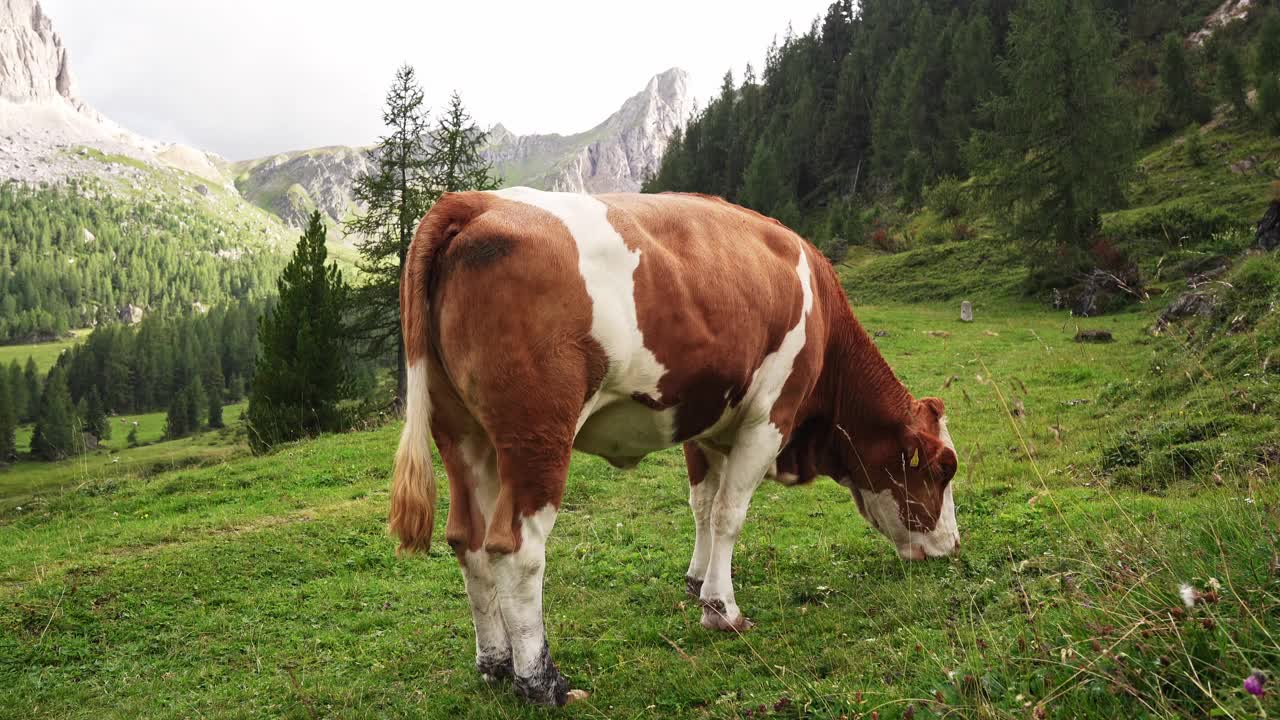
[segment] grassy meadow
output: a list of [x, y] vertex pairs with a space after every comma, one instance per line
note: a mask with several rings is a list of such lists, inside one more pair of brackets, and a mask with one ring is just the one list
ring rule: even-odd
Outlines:
[[15, 345], [0, 345], [0, 365], [7, 368], [15, 359], [24, 370], [29, 357], [34, 359], [41, 373], [46, 373], [56, 362], [61, 353], [83, 341], [88, 336], [90, 329], [76, 330], [70, 337], [51, 342]]
[[[632, 471], [617, 471], [596, 458], [576, 457], [549, 553], [545, 605], [552, 650], [563, 672], [591, 698], [559, 712], [519, 705], [507, 685], [488, 687], [474, 671], [470, 617], [457, 564], [443, 544], [443, 511], [431, 555], [398, 560], [384, 530], [389, 472], [398, 426], [298, 443], [268, 457], [231, 456], [159, 473], [80, 475], [29, 494], [21, 508], [0, 503], [0, 716], [29, 718], [330, 717], [606, 718], [1249, 717], [1278, 712], [1273, 693], [1259, 700], [1240, 689], [1248, 672], [1278, 666], [1277, 497], [1266, 455], [1270, 418], [1208, 432], [1227, 410], [1223, 395], [1258, 378], [1215, 376], [1170, 396], [1149, 392], [1167, 359], [1185, 354], [1185, 339], [1150, 336], [1151, 308], [1089, 321], [1085, 327], [1111, 330], [1115, 343], [1080, 346], [1065, 315], [1014, 302], [979, 301], [976, 323], [960, 324], [953, 302], [856, 307], [889, 362], [915, 394], [944, 397], [962, 464], [955, 488], [964, 552], [954, 559], [908, 564], [860, 518], [847, 492], [828, 479], [793, 490], [768, 483], [757, 493], [734, 561], [738, 601], [757, 626], [740, 637], [705, 631], [682, 582], [694, 536], [682, 458], [675, 450], [657, 454]], [[1197, 454], [1169, 471], [1164, 450]], [[1203, 595], [1188, 609], [1179, 596], [1184, 582]], [[1173, 436], [1198, 427], [1197, 441]]]

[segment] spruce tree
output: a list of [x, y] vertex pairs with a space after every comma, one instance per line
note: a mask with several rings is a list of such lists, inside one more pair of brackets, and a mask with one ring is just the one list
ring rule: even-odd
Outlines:
[[1191, 122], [1204, 122], [1208, 109], [1204, 100], [1194, 86], [1191, 67], [1188, 61], [1181, 37], [1175, 34], [1170, 34], [1165, 38], [1159, 72], [1161, 88], [1161, 102], [1163, 121], [1166, 129], [1181, 129]]
[[325, 228], [318, 211], [314, 213], [292, 257], [278, 281], [279, 300], [271, 313], [260, 320], [259, 338], [261, 347], [246, 414], [251, 448], [260, 453], [279, 443], [341, 428], [341, 415], [338, 406], [349, 390], [349, 367], [345, 359], [348, 334], [341, 314], [348, 300], [348, 289], [336, 264], [326, 265]]
[[1119, 201], [1133, 168], [1136, 143], [1135, 119], [1128, 100], [1118, 91], [1114, 56], [1117, 43], [1115, 31], [1104, 22], [1089, 1], [1031, 0], [1012, 18], [1008, 39], [1008, 54], [1003, 67], [1008, 92], [991, 102], [993, 129], [980, 133], [973, 149], [974, 162], [985, 171], [982, 187], [989, 204], [1002, 218], [1009, 238], [1028, 247], [1027, 260], [1034, 269], [1049, 270], [1051, 282], [1067, 278], [1100, 227], [1101, 211]]
[[1220, 100], [1230, 105], [1238, 118], [1246, 118], [1248, 114], [1246, 80], [1243, 66], [1237, 51], [1232, 46], [1225, 46], [1219, 51], [1216, 84], [1216, 91]]
[[1280, 74], [1280, 15], [1272, 11], [1265, 19], [1259, 32], [1254, 59], [1254, 68], [1255, 80], [1260, 82], [1263, 78], [1274, 77]]
[[48, 375], [40, 400], [31, 443], [32, 452], [43, 459], [51, 461], [63, 459], [71, 455], [79, 444], [76, 440], [76, 419], [70, 395], [65, 372], [61, 366], [54, 366]]
[[359, 236], [356, 244], [361, 256], [359, 267], [366, 279], [356, 292], [354, 307], [359, 317], [353, 325], [371, 357], [380, 358], [390, 349], [396, 353], [396, 399], [403, 402], [406, 384], [399, 312], [399, 282], [406, 255], [418, 223], [433, 201], [430, 184], [427, 110], [414, 68], [405, 64], [397, 70], [394, 82], [386, 97], [382, 120], [388, 131], [367, 154], [373, 171], [355, 180], [353, 196], [367, 211], [351, 220], [345, 226], [345, 232]]
[[43, 386], [41, 382], [39, 370], [33, 357], [29, 356], [25, 367], [23, 380], [24, 394], [26, 401], [26, 414], [20, 419], [25, 422], [34, 422], [38, 416], [43, 396]]
[[14, 401], [14, 391], [7, 372], [0, 372], [0, 463], [6, 463], [16, 457], [16, 431], [18, 422], [17, 411]]
[[14, 411], [17, 421], [21, 422], [27, 417], [26, 408], [28, 402], [26, 397], [27, 387], [24, 381], [22, 369], [15, 358], [10, 364], [7, 370], [7, 379]]

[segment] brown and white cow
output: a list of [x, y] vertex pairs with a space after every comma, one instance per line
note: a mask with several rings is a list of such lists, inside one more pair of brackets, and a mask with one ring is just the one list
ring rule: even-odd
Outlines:
[[546, 546], [563, 494], [573, 448], [629, 467], [651, 452], [683, 443], [689, 470], [696, 534], [686, 587], [701, 600], [704, 627], [739, 631], [749, 624], [736, 603], [731, 578], [732, 553], [754, 491], [767, 475], [791, 484], [827, 474], [850, 489], [861, 513], [909, 559], [948, 555], [960, 547], [950, 481], [958, 467], [940, 399], [914, 399], [897, 379], [854, 317], [829, 263], [804, 240], [774, 220], [716, 198], [691, 195], [582, 195], [517, 189], [444, 195], [420, 224], [406, 260], [401, 296], [408, 379], [406, 422], [396, 460], [389, 524], [406, 552], [427, 548], [436, 501], [427, 434], [440, 450], [451, 487], [446, 536], [462, 567], [476, 631], [477, 669], [489, 680], [512, 676], [517, 694], [536, 703], [561, 704], [579, 697], [552, 663], [543, 626], [542, 593]]

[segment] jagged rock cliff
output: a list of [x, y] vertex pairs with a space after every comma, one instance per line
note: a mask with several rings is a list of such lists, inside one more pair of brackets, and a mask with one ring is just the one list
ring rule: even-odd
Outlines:
[[583, 192], [637, 191], [647, 174], [656, 170], [672, 134], [687, 120], [691, 105], [687, 90], [687, 72], [674, 68], [652, 78], [643, 90], [626, 101], [619, 110], [597, 126], [585, 132], [569, 136], [553, 135], [516, 136], [500, 125], [493, 127], [485, 154], [493, 163], [506, 185], [527, 185], [544, 189]]
[[159, 142], [138, 135], [116, 125], [79, 98], [68, 51], [37, 0], [0, 0], [0, 179], [14, 179], [32, 182], [51, 182], [74, 176], [102, 173], [107, 165], [73, 149], [88, 147], [109, 155], [121, 155], [161, 167], [176, 168], [220, 184], [226, 183], [217, 166], [221, 159], [193, 148]]

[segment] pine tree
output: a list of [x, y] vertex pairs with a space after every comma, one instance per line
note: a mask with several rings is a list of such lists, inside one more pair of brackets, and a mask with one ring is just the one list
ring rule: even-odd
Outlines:
[[395, 80], [386, 97], [382, 120], [389, 131], [367, 154], [374, 171], [356, 179], [352, 195], [367, 211], [346, 224], [345, 231], [358, 235], [357, 247], [361, 255], [359, 266], [367, 281], [357, 289], [354, 306], [360, 316], [353, 324], [371, 357], [378, 358], [393, 349], [396, 354], [396, 399], [403, 402], [406, 386], [399, 308], [399, 281], [406, 254], [417, 225], [434, 199], [430, 183], [427, 111], [415, 71], [410, 65], [402, 65], [397, 71]]
[[1259, 32], [1254, 60], [1254, 69], [1255, 81], [1260, 82], [1263, 78], [1274, 77], [1280, 73], [1280, 14], [1273, 12], [1267, 15]]
[[480, 152], [489, 135], [474, 124], [464, 108], [459, 94], [455, 91], [451, 96], [448, 107], [432, 132], [430, 138], [431, 149], [428, 158], [429, 187], [428, 198], [432, 203], [442, 193], [472, 190], [491, 190], [498, 188], [499, 182], [494, 176], [491, 164], [481, 156]]
[[176, 439], [185, 437], [191, 433], [190, 417], [191, 413], [189, 408], [190, 396], [188, 392], [178, 392], [173, 395], [166, 416], [165, 438]]
[[16, 457], [16, 431], [18, 422], [17, 411], [14, 401], [14, 392], [7, 372], [0, 372], [0, 463], [6, 463]]
[[129, 447], [137, 447], [139, 443], [138, 432], [138, 426], [136, 421], [131, 427], [126, 439]]
[[49, 373], [42, 393], [31, 443], [32, 452], [43, 459], [51, 461], [63, 459], [71, 455], [79, 443], [76, 442], [76, 420], [64, 369], [56, 365]]
[[211, 429], [219, 429], [225, 427], [225, 423], [223, 417], [223, 390], [219, 385], [215, 385], [207, 389], [208, 405], [208, 427]]
[[271, 313], [261, 318], [259, 336], [261, 347], [246, 414], [251, 448], [260, 453], [279, 443], [341, 428], [341, 416], [338, 405], [349, 390], [349, 368], [344, 360], [348, 334], [341, 315], [348, 298], [348, 289], [336, 264], [326, 265], [325, 228], [318, 211], [314, 213], [292, 257], [278, 281], [279, 300]]
[[982, 186], [990, 206], [1003, 216], [1009, 237], [1035, 251], [1025, 254], [1031, 267], [1055, 272], [1054, 280], [1063, 280], [1100, 227], [1101, 211], [1120, 199], [1133, 167], [1136, 143], [1135, 120], [1128, 100], [1118, 92], [1114, 58], [1117, 39], [1088, 1], [1065, 3], [1055, 0], [1031, 0], [1012, 18], [1004, 71], [1009, 93], [991, 102], [993, 130], [981, 132], [974, 146], [973, 160], [988, 174]]
[[1216, 91], [1220, 100], [1229, 104], [1239, 118], [1245, 118], [1248, 114], [1246, 80], [1243, 66], [1237, 51], [1232, 46], [1225, 46], [1219, 51], [1216, 84]]
[[15, 358], [10, 364], [7, 371], [7, 378], [11, 399], [12, 406], [16, 422], [22, 422], [28, 418], [27, 407], [29, 402], [27, 398], [27, 386], [24, 380], [22, 369]]
[[1187, 58], [1181, 37], [1175, 34], [1170, 34], [1165, 38], [1159, 72], [1163, 121], [1166, 129], [1181, 129], [1191, 122], [1203, 122], [1207, 117], [1207, 105], [1194, 86], [1191, 68]]
[[83, 419], [84, 429], [100, 441], [106, 440], [110, 438], [111, 427], [106, 416], [105, 410], [96, 387], [91, 387], [85, 398], [86, 405]]
[[198, 432], [205, 423], [208, 406], [208, 401], [203, 382], [193, 376], [188, 382], [183, 392], [187, 397], [185, 403], [185, 409], [187, 413], [186, 424], [191, 433]]

